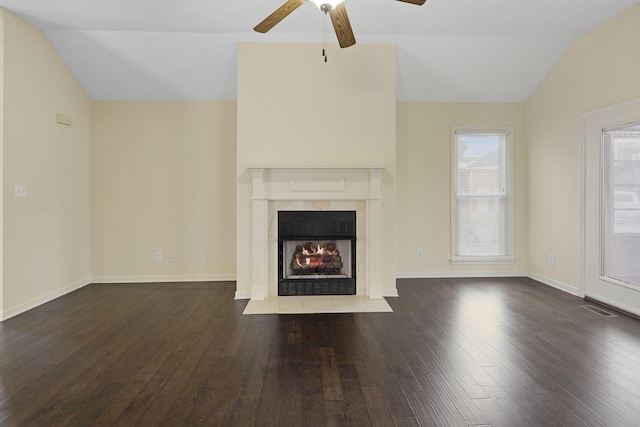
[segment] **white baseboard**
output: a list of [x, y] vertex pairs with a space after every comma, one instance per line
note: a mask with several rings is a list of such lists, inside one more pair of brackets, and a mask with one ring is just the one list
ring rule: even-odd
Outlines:
[[90, 279], [84, 279], [49, 293], [17, 306], [9, 309], [0, 313], [0, 320], [4, 321], [10, 318], [39, 306], [83, 287], [91, 283]]
[[97, 276], [92, 278], [91, 283], [157, 283], [180, 282], [204, 282], [211, 281], [215, 282], [220, 281], [235, 281], [236, 277], [235, 274], [229, 274], [227, 275], [203, 275], [187, 276], [183, 275], [169, 276]]
[[383, 297], [399, 297], [398, 292], [396, 288], [390, 288], [388, 289], [383, 289], [382, 293]]
[[471, 278], [476, 277], [480, 278], [491, 277], [528, 277], [549, 286], [576, 296], [579, 296], [579, 289], [565, 283], [537, 274], [528, 274], [520, 272], [484, 272], [480, 273], [476, 272], [416, 272], [411, 273], [401, 272], [396, 274], [397, 279], [410, 279], [433, 278]]
[[568, 284], [547, 277], [539, 274], [531, 273], [528, 277], [549, 286], [576, 296], [580, 296], [579, 293], [579, 289]]
[[523, 272], [506, 272], [502, 271], [498, 272], [465, 272], [452, 271], [448, 272], [400, 272], [396, 273], [396, 279], [410, 279], [433, 278], [453, 278], [494, 277], [527, 277], [527, 274]]
[[249, 292], [244, 292], [236, 291], [234, 299], [238, 300], [243, 299], [251, 299], [251, 293]]

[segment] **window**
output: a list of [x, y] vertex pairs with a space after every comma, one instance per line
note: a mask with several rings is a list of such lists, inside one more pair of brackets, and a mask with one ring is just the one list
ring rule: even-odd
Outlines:
[[504, 261], [513, 262], [512, 235], [513, 214], [511, 188], [511, 131], [506, 129], [478, 130], [454, 129], [453, 136], [452, 221], [453, 226], [452, 241], [452, 263], [461, 262], [481, 262], [494, 263]]

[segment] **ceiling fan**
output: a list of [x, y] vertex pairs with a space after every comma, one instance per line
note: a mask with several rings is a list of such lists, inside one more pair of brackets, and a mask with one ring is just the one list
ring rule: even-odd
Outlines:
[[[307, 1], [312, 1], [322, 11], [330, 16], [340, 47], [345, 48], [354, 45], [356, 42], [347, 13], [344, 3], [345, 0], [288, 0], [254, 28], [255, 32], [266, 33], [301, 5]], [[423, 5], [427, 0], [396, 0], [403, 2], [418, 5]]]

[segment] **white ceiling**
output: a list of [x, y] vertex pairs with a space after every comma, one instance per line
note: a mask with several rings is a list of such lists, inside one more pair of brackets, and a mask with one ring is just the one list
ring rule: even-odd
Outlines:
[[[0, 5], [41, 29], [92, 99], [101, 100], [236, 99], [236, 45], [237, 41], [302, 42], [320, 43], [322, 39], [323, 15], [312, 2], [305, 3], [267, 34], [254, 33], [252, 28], [285, 1], [278, 0], [0, 0]], [[347, 0], [345, 4], [358, 43], [383, 43], [397, 45], [397, 98], [402, 101], [460, 102], [524, 102], [568, 46], [579, 35], [639, 2], [639, 0], [428, 0], [422, 7], [391, 0]], [[323, 66], [322, 55], [318, 51], [318, 66]], [[330, 26], [330, 42], [336, 42]]]

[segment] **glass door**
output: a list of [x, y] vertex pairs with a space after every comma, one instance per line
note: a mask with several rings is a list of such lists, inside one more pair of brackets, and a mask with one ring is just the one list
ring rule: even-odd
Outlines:
[[581, 260], [582, 265], [581, 288], [585, 296], [640, 316], [640, 99], [631, 101], [583, 115], [584, 134], [583, 157], [582, 252]]
[[603, 277], [610, 280], [640, 287], [640, 124], [628, 124], [618, 128], [603, 130], [602, 179], [602, 195], [601, 212], [603, 236], [602, 261]]

